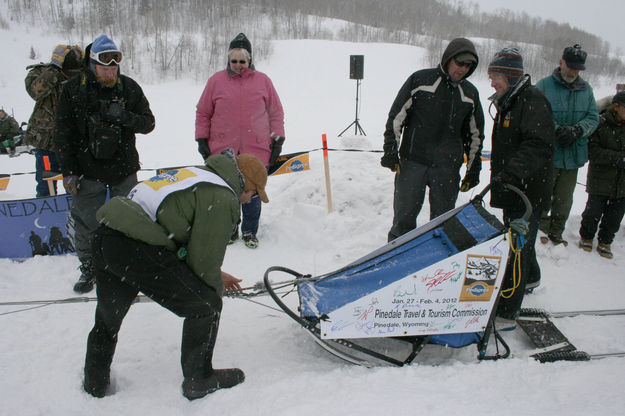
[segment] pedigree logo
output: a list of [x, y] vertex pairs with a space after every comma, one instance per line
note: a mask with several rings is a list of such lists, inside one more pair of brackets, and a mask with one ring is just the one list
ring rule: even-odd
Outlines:
[[466, 263], [465, 276], [460, 296], [458, 301], [467, 302], [479, 301], [486, 302], [490, 301], [495, 288], [495, 283], [501, 264], [501, 256], [474, 255], [468, 254]]

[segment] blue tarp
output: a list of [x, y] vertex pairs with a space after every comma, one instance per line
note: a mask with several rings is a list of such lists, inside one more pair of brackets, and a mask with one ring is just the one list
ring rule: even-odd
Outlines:
[[[444, 221], [438, 226], [421, 234], [418, 229], [413, 231], [416, 236], [405, 243], [393, 248], [392, 245], [386, 245], [390, 249], [384, 253], [363, 262], [354, 262], [352, 266], [329, 275], [317, 281], [299, 283], [302, 316], [318, 318], [366, 295], [459, 252], [449, 235], [443, 229]], [[475, 241], [475, 245], [486, 241], [501, 233], [503, 229], [485, 218], [482, 213], [477, 211], [475, 206], [470, 203], [465, 206], [453, 217], [468, 231]]]

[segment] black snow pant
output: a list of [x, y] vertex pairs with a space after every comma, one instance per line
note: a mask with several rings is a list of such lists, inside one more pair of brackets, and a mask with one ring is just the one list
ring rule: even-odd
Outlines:
[[110, 368], [117, 342], [117, 336], [124, 318], [139, 291], [184, 319], [181, 349], [181, 363], [184, 377], [199, 379], [207, 378], [212, 372], [212, 357], [222, 305], [222, 300], [215, 290], [198, 278], [184, 261], [180, 261], [174, 253], [162, 247], [149, 245], [132, 239], [102, 225], [95, 233], [93, 241], [93, 257], [96, 275], [97, 303], [95, 315], [95, 324], [88, 337], [85, 364], [84, 389], [96, 396], [103, 396], [109, 381]]
[[611, 198], [607, 196], [593, 194], [589, 194], [585, 209], [582, 215], [582, 219], [579, 233], [582, 238], [589, 240], [593, 240], [599, 226], [598, 241], [604, 244], [611, 244], [623, 218], [625, 213], [625, 198]]
[[[542, 209], [534, 209], [529, 221], [529, 230], [525, 237], [525, 242], [521, 251], [521, 276], [516, 276], [520, 280], [519, 285], [509, 297], [510, 292], [503, 292], [504, 290], [514, 287], [514, 253], [510, 252], [502, 284], [502, 296], [500, 297], [497, 309], [497, 316], [507, 319], [516, 319], [524, 298], [526, 285], [531, 282], [540, 282], [540, 268], [536, 259], [535, 244], [540, 218], [542, 213]], [[503, 209], [504, 223], [507, 227], [512, 220], [523, 217], [524, 209]]]
[[430, 220], [435, 218], [454, 208], [458, 196], [460, 176], [458, 167], [441, 166], [431, 167], [411, 160], [401, 159], [400, 170], [395, 177], [394, 204], [393, 203], [394, 213], [393, 224], [388, 234], [389, 242], [416, 228], [417, 224], [417, 217], [422, 208], [425, 196], [426, 186], [429, 187]]

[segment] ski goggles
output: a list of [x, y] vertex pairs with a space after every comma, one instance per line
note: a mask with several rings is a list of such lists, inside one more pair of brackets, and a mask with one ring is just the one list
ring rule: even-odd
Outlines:
[[117, 50], [106, 50], [108, 51], [103, 51], [95, 53], [91, 50], [90, 58], [100, 65], [108, 66], [111, 65], [119, 65], [122, 61], [122, 52]]

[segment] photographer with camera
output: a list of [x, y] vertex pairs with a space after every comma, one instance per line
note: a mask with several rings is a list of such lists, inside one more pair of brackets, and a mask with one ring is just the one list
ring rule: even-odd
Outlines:
[[96, 210], [105, 203], [108, 190], [111, 198], [115, 196], [126, 196], [137, 182], [136, 172], [140, 169], [135, 133], [147, 134], [154, 129], [155, 121], [148, 102], [139, 85], [129, 77], [120, 74], [120, 64], [124, 55], [107, 35], [100, 35], [85, 49], [85, 67], [79, 76], [74, 77], [65, 83], [58, 103], [54, 142], [57, 156], [63, 175], [63, 184], [67, 192], [73, 195], [72, 214], [75, 230], [75, 246], [81, 265], [81, 275], [73, 290], [82, 294], [91, 291], [95, 281], [91, 257], [91, 236], [99, 225], [95, 216]]

